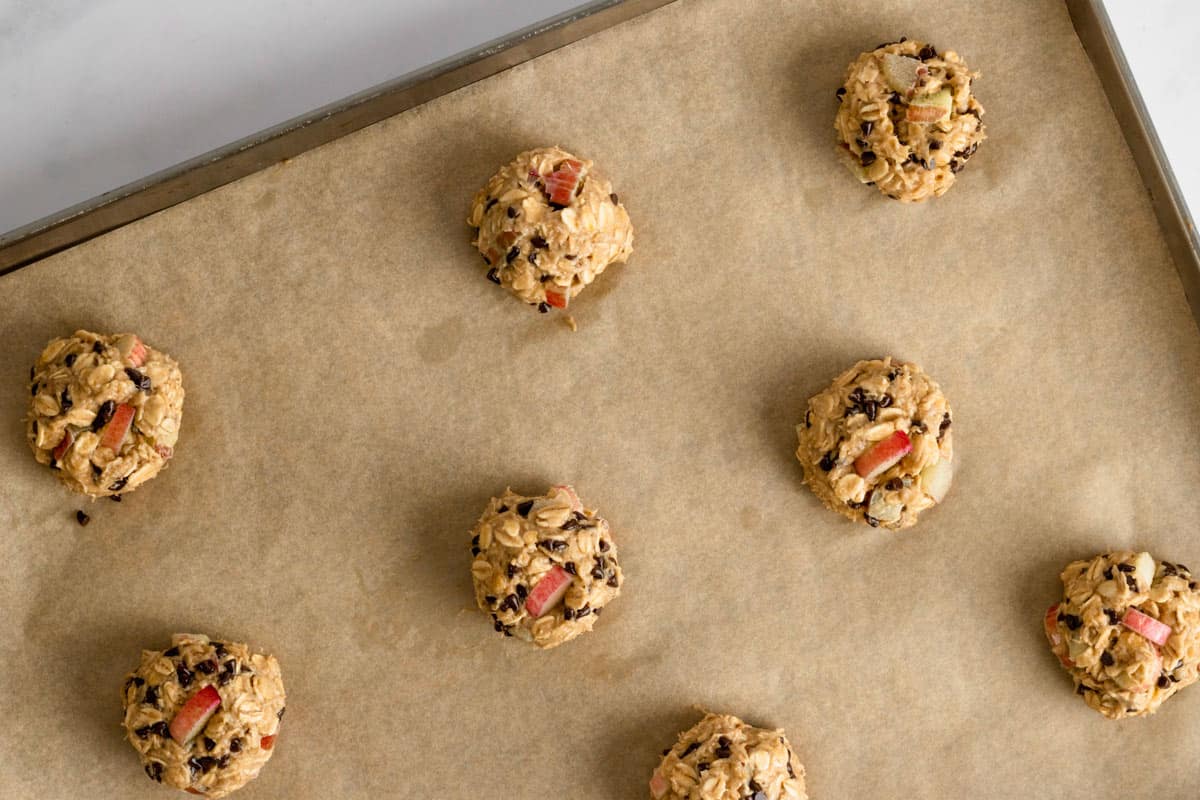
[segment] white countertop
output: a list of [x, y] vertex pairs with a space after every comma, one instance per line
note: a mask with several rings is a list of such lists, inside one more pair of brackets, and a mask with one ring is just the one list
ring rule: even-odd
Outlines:
[[[159, 0], [0, 0], [0, 95], [7, 113], [0, 129], [0, 232], [6, 231], [354, 93], [580, 5], [580, 0], [310, 0], [209, 0], [203, 3], [164, 3]], [[1192, 0], [1105, 0], [1124, 49], [1190, 206], [1200, 210], [1200, 163], [1186, 148], [1200, 120], [1200, 89], [1184, 61], [1200, 49], [1200, 4]]]

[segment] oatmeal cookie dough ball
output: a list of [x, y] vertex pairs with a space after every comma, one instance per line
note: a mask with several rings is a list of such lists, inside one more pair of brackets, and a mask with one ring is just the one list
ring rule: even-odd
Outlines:
[[544, 497], [525, 497], [508, 490], [500, 497], [491, 499], [487, 510], [472, 530], [472, 571], [477, 605], [492, 618], [495, 631], [531, 642], [541, 648], [550, 649], [591, 630], [603, 609], [618, 595], [624, 578], [608, 523], [591, 509], [585, 509], [571, 486], [553, 486]]
[[38, 462], [54, 467], [63, 483], [75, 491], [95, 497], [120, 495], [153, 478], [171, 459], [180, 430], [184, 392], [179, 366], [170, 357], [146, 345], [134, 334], [101, 335], [81, 330], [71, 336], [50, 341], [30, 371], [31, 410], [27, 418], [27, 438]]
[[862, 54], [849, 66], [844, 86], [836, 92], [841, 104], [835, 122], [840, 151], [848, 167], [864, 183], [876, 185], [882, 193], [904, 202], [917, 202], [946, 193], [985, 137], [982, 107], [971, 93], [972, 80], [977, 77], [954, 51], [938, 52], [932, 45], [903, 39]]
[[629, 218], [609, 182], [593, 171], [592, 163], [555, 147], [526, 151], [496, 173], [474, 197], [468, 224], [477, 229], [475, 244], [488, 266], [487, 277], [544, 313], [553, 307], [562, 309], [612, 263], [625, 263], [632, 250], [633, 233]]
[[252, 653], [246, 644], [211, 640], [200, 634], [176, 634], [166, 651], [143, 651], [140, 666], [126, 677], [123, 694], [125, 736], [134, 747], [149, 778], [169, 786], [213, 798], [224, 797], [254, 779], [271, 756], [285, 707], [285, 695], [278, 662], [273, 656]]
[[788, 743], [784, 731], [755, 728], [734, 716], [709, 713], [694, 727], [681, 734], [676, 745], [667, 751], [650, 779], [650, 795], [653, 800], [806, 800], [804, 768]]
[[1077, 691], [1089, 706], [1110, 719], [1149, 715], [1178, 691], [1195, 682], [1200, 666], [1200, 588], [1185, 565], [1155, 560], [1148, 552], [1117, 551], [1070, 563], [1061, 574], [1065, 597], [1047, 610], [1043, 624], [1051, 648], [1073, 680]]
[[804, 422], [797, 426], [799, 443], [796, 454], [804, 470], [804, 480], [825, 505], [853, 520], [897, 530], [916, 524], [919, 513], [942, 501], [949, 490], [953, 475], [952, 461], [951, 410], [938, 385], [915, 364], [886, 359], [862, 361], [836, 378], [832, 386], [809, 400]]

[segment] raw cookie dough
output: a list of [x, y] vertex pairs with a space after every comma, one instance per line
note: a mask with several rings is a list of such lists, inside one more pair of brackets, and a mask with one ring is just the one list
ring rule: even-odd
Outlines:
[[972, 79], [977, 77], [954, 51], [937, 52], [931, 45], [903, 39], [860, 55], [849, 67], [843, 88], [836, 92], [841, 103], [835, 121], [840, 152], [848, 167], [864, 183], [874, 183], [882, 193], [904, 202], [917, 202], [946, 193], [986, 135], [981, 120], [983, 109], [971, 92]]
[[[142, 651], [140, 666], [126, 677], [123, 694], [125, 736], [138, 752], [147, 776], [172, 787], [213, 798], [224, 797], [254, 779], [271, 756], [285, 707], [285, 695], [278, 662], [273, 656], [252, 653], [246, 644], [211, 640], [200, 634], [175, 634], [167, 651]], [[215, 689], [221, 703], [206, 723], [194, 712]], [[191, 728], [194, 737], [179, 742]]]
[[942, 501], [952, 483], [952, 445], [950, 408], [938, 385], [916, 365], [887, 359], [861, 361], [838, 377], [830, 388], [810, 399], [804, 421], [796, 428], [799, 440], [796, 456], [803, 466], [804, 480], [827, 506], [853, 520], [897, 530], [913, 525], [922, 511]]
[[54, 467], [63, 483], [75, 491], [95, 497], [120, 495], [153, 478], [171, 459], [180, 430], [184, 392], [179, 366], [168, 356], [146, 345], [134, 334], [102, 335], [80, 330], [69, 337], [51, 340], [30, 371], [31, 410], [27, 419], [27, 438], [38, 462]]
[[1061, 573], [1065, 598], [1048, 609], [1043, 623], [1052, 651], [1066, 668], [1087, 705], [1111, 719], [1149, 715], [1176, 692], [1196, 681], [1200, 662], [1200, 591], [1187, 566], [1156, 560], [1147, 552], [1118, 551], [1071, 563]]
[[552, 648], [591, 630], [603, 609], [619, 594], [623, 575], [607, 522], [592, 509], [585, 509], [570, 486], [553, 486], [544, 497], [524, 497], [507, 489], [501, 497], [491, 499], [487, 510], [472, 530], [472, 571], [477, 605], [491, 616], [495, 631], [529, 641], [541, 648]]
[[526, 151], [496, 173], [474, 197], [468, 224], [478, 229], [474, 243], [489, 267], [487, 277], [545, 314], [551, 307], [566, 308], [571, 298], [578, 294], [612, 263], [625, 263], [632, 250], [633, 233], [629, 218], [609, 182], [592, 171], [592, 163], [555, 147]]
[[695, 727], [681, 734], [676, 745], [667, 751], [650, 779], [650, 797], [654, 800], [806, 800], [804, 768], [788, 743], [784, 731], [755, 728], [733, 716], [708, 713]]

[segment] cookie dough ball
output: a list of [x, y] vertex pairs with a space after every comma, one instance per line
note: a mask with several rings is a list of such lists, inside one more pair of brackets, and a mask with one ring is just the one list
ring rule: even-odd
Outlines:
[[1061, 574], [1065, 597], [1047, 610], [1043, 625], [1052, 650], [1072, 678], [1086, 704], [1110, 719], [1149, 715], [1176, 692], [1196, 681], [1200, 662], [1200, 589], [1185, 565], [1156, 560], [1147, 552], [1117, 551], [1070, 563]]
[[916, 365], [888, 359], [861, 361], [838, 377], [830, 388], [810, 399], [804, 422], [797, 426], [799, 444], [796, 454], [804, 470], [804, 480], [825, 505], [851, 519], [896, 530], [915, 524], [920, 513], [943, 500], [953, 479], [950, 408], [938, 385]]
[[654, 800], [806, 800], [804, 768], [788, 743], [784, 731], [755, 728], [734, 716], [708, 713], [695, 727], [681, 734], [676, 745], [667, 751], [650, 780], [650, 796]]
[[592, 163], [557, 148], [542, 148], [524, 152], [494, 175], [474, 197], [468, 224], [478, 229], [474, 243], [489, 267], [487, 277], [544, 313], [553, 307], [562, 309], [612, 263], [625, 263], [632, 250], [633, 233], [630, 220], [609, 182], [593, 171]]
[[200, 634], [176, 634], [166, 651], [143, 651], [140, 666], [126, 677], [123, 695], [125, 736], [137, 751], [148, 777], [172, 787], [213, 798], [224, 797], [252, 780], [271, 757], [285, 707], [285, 695], [278, 662], [273, 656], [252, 653], [246, 644], [211, 640]]
[[902, 40], [860, 55], [849, 67], [843, 88], [836, 92], [841, 103], [835, 122], [840, 151], [850, 170], [864, 183], [876, 185], [882, 193], [904, 202], [917, 202], [946, 193], [985, 137], [982, 107], [971, 93], [972, 80], [977, 77], [954, 51], [939, 52], [932, 46], [921, 42]]
[[492, 618], [495, 631], [529, 641], [541, 648], [552, 648], [591, 630], [603, 609], [618, 595], [624, 578], [608, 523], [591, 509], [585, 509], [571, 486], [555, 486], [543, 497], [525, 497], [508, 490], [500, 497], [491, 499], [487, 510], [472, 530], [472, 572], [477, 605]]
[[27, 437], [38, 461], [54, 468], [62, 482], [75, 491], [95, 497], [118, 495], [128, 492], [157, 475], [172, 457], [180, 429], [184, 394], [179, 366], [170, 357], [146, 345], [134, 334], [101, 335], [81, 330], [71, 336], [50, 341], [30, 371], [31, 409], [27, 419]]

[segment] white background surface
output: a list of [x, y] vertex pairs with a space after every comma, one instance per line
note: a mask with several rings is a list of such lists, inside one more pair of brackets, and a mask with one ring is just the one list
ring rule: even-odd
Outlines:
[[[201, 2], [164, 2], [160, 0], [0, 0], [0, 219], [1, 233], [338, 99], [583, 4], [582, 0], [205, 0]], [[1191, 209], [1200, 209], [1200, 159], [1189, 156], [1188, 145], [1200, 120], [1200, 82], [1195, 79], [1194, 54], [1200, 51], [1200, 3], [1195, 0], [1107, 0], [1108, 9]]]

